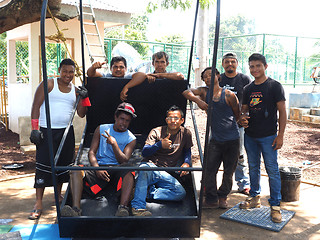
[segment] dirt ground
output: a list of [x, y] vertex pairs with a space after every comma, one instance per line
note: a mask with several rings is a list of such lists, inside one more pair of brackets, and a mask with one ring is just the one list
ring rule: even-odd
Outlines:
[[[284, 145], [279, 152], [279, 166], [293, 166], [302, 168], [309, 167], [313, 164], [320, 162], [320, 126], [288, 121], [285, 133]], [[9, 178], [13, 176], [33, 173], [35, 168], [35, 153], [23, 153], [20, 149], [18, 134], [6, 130], [4, 126], [0, 124], [0, 180]], [[302, 180], [314, 183], [320, 184], [320, 165], [304, 170], [302, 176]], [[204, 143], [206, 124], [206, 114], [200, 110], [195, 110], [195, 115], [202, 146], [203, 147]], [[2, 169], [3, 165], [14, 164], [24, 164], [23, 168], [12, 170], [6, 170]], [[195, 136], [194, 137], [194, 146], [192, 150], [194, 158], [194, 162], [199, 162], [199, 156]], [[186, 126], [190, 128], [194, 134], [190, 111], [187, 111]]]
[[[0, 125], [0, 214], [2, 219], [13, 219], [12, 225], [23, 224], [52, 224], [57, 222], [54, 198], [53, 195], [53, 188], [48, 188], [44, 197], [44, 211], [40, 219], [36, 222], [26, 219], [33, 206], [34, 202], [33, 176], [26, 177], [8, 181], [2, 181], [16, 176], [28, 174], [34, 172], [35, 162], [35, 154], [23, 154], [20, 149], [18, 135], [11, 132], [6, 132], [4, 127]], [[225, 211], [220, 209], [216, 210], [212, 209], [202, 211], [201, 230], [201, 235], [199, 239], [207, 240], [216, 239], [241, 239], [252, 240], [259, 239], [262, 235], [266, 239], [277, 239], [281, 240], [294, 239], [302, 240], [307, 239], [313, 240], [320, 239], [320, 222], [319, 218], [320, 214], [317, 206], [320, 192], [319, 187], [309, 184], [301, 184], [300, 195], [300, 200], [295, 202], [282, 203], [282, 208], [296, 213], [287, 225], [279, 233], [219, 218], [219, 216]], [[284, 146], [279, 153], [279, 161], [280, 165], [296, 166], [301, 167], [311, 165], [303, 165], [303, 162], [309, 161], [313, 164], [319, 162], [320, 150], [319, 152], [320, 128], [316, 126], [310, 126], [303, 124], [288, 122]], [[315, 167], [310, 170], [305, 170], [303, 176], [303, 180], [320, 184], [320, 168]], [[204, 141], [205, 131], [206, 115], [198, 109], [196, 115], [197, 123], [202, 145]], [[234, 206], [239, 202], [244, 200], [246, 196], [237, 192], [237, 187], [234, 183], [233, 189], [228, 198], [229, 206]], [[268, 181], [267, 177], [262, 177], [261, 182], [263, 186], [261, 194], [263, 205], [267, 206], [267, 200], [269, 196]], [[25, 164], [23, 168], [15, 170], [4, 170], [1, 166], [15, 163], [20, 163]], [[199, 164], [199, 158], [195, 140], [194, 145], [192, 150], [195, 163]], [[186, 126], [193, 128], [189, 113], [187, 113]], [[222, 172], [220, 171], [217, 176], [221, 181]], [[200, 184], [200, 176], [198, 176], [196, 183]]]

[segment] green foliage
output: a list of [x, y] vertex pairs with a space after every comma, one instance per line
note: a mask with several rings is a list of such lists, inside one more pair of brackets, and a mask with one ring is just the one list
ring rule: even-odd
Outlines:
[[[154, 12], [155, 10], [159, 9], [159, 7], [163, 9], [167, 9], [171, 8], [175, 9], [180, 8], [184, 11], [192, 6], [192, 1], [188, 0], [159, 0], [155, 1], [151, 1], [148, 3], [147, 10], [148, 13]], [[213, 4], [216, 1], [212, 0], [201, 0], [199, 1], [201, 9], [209, 8], [209, 6]]]
[[0, 33], [0, 66], [1, 76], [4, 68], [4, 74], [7, 75], [7, 50], [6, 45], [7, 47], [6, 38], [6, 33], [2, 33], [1, 35]]
[[[110, 28], [105, 29], [105, 34], [103, 35], [107, 38], [126, 39], [130, 40], [134, 40], [147, 41], [147, 37], [146, 35], [147, 29], [147, 25], [149, 21], [149, 20], [146, 14], [142, 14], [144, 15], [134, 15], [132, 16], [130, 25], [116, 27]], [[143, 43], [137, 42], [131, 42], [127, 43], [129, 44], [135, 48], [139, 53], [142, 57], [146, 56], [148, 52], [148, 45]], [[111, 49], [115, 48], [114, 47], [118, 42], [116, 41], [112, 41], [112, 44]]]
[[160, 38], [155, 39], [156, 42], [169, 43], [179, 43], [185, 41], [183, 36], [180, 34], [171, 34], [173, 35], [163, 36]]
[[[249, 19], [241, 15], [237, 15], [221, 22], [220, 27], [220, 37], [235, 36], [240, 35], [253, 34], [255, 29], [255, 22], [253, 19]], [[209, 28], [209, 38], [213, 38], [214, 37], [215, 29], [215, 25], [210, 25]]]

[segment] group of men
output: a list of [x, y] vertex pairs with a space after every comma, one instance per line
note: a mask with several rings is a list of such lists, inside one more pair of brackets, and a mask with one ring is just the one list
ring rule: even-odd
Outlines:
[[[143, 166], [172, 166], [191, 167], [191, 152], [192, 140], [190, 131], [181, 126], [184, 121], [183, 112], [177, 106], [173, 106], [168, 110], [166, 119], [167, 125], [152, 130], [143, 149], [142, 154], [146, 160]], [[113, 124], [104, 124], [97, 127], [94, 134], [88, 156], [91, 166], [100, 166], [125, 165], [130, 158], [136, 143], [135, 137], [128, 129], [131, 120], [136, 116], [134, 107], [129, 103], [124, 102], [116, 108]], [[53, 151], [55, 155], [64, 132], [69, 122], [77, 94], [82, 98], [77, 110], [79, 116], [84, 117], [88, 108], [87, 90], [83, 87], [76, 88], [72, 83], [75, 69], [74, 62], [70, 59], [66, 59], [61, 62], [59, 70], [60, 74], [59, 78], [48, 80], [48, 92], [50, 103], [50, 116], [53, 133]], [[96, 171], [70, 171], [71, 188], [73, 199], [73, 207], [66, 205], [61, 209], [61, 214], [65, 216], [81, 216], [80, 202], [83, 190], [93, 197], [97, 197], [103, 188], [110, 183], [117, 187], [120, 179], [122, 181], [120, 203], [115, 216], [126, 216], [130, 215], [128, 206], [134, 183], [134, 172], [127, 171], [100, 170]], [[32, 130], [30, 140], [37, 145], [35, 188], [36, 188], [36, 202], [34, 208], [30, 214], [29, 219], [38, 219], [42, 213], [42, 200], [45, 188], [52, 185], [47, 131], [43, 84], [42, 82], [37, 89], [32, 107]], [[136, 181], [135, 197], [132, 201], [132, 214], [136, 216], [148, 216], [152, 214], [145, 208], [146, 202], [146, 197], [161, 200], [178, 200], [184, 198], [185, 190], [176, 178], [164, 171], [158, 172], [148, 171], [147, 175], [153, 178], [153, 182], [147, 182], [141, 171]], [[166, 71], [169, 61], [168, 55], [164, 52], [157, 52], [153, 57], [154, 73], [149, 74], [141, 73], [136, 73], [128, 77], [126, 73], [127, 65], [124, 57], [114, 57], [111, 62], [111, 74], [104, 75], [96, 70], [102, 67], [103, 63], [94, 63], [87, 71], [87, 75], [93, 77], [102, 77], [133, 78], [128, 84], [127, 90], [132, 87], [141, 83], [146, 79], [151, 83], [157, 78], [166, 78], [174, 80], [180, 80], [185, 79], [181, 73], [171, 73]], [[74, 141], [73, 128], [71, 127], [64, 147], [57, 162], [57, 166], [71, 166], [74, 159]], [[60, 203], [62, 199], [61, 192], [62, 183], [69, 180], [69, 171], [57, 172], [58, 192]], [[175, 189], [169, 197], [167, 189]], [[181, 171], [180, 176], [186, 175], [187, 171]], [[177, 160], [184, 159], [182, 164]], [[61, 118], [61, 110], [63, 110], [63, 118]], [[141, 189], [142, 185], [147, 189]]]
[[[205, 169], [205, 200], [203, 206], [210, 208], [227, 208], [227, 197], [231, 190], [234, 171], [239, 191], [250, 196], [240, 204], [240, 208], [246, 209], [260, 206], [260, 156], [262, 152], [270, 183], [270, 202], [272, 222], [281, 222], [280, 198], [281, 181], [277, 161], [277, 149], [281, 149], [286, 120], [284, 91], [280, 83], [266, 76], [267, 62], [262, 54], [252, 54], [249, 59], [250, 74], [256, 79], [252, 83], [248, 76], [237, 72], [238, 61], [236, 54], [228, 53], [223, 56], [222, 65], [226, 73], [220, 74], [216, 69], [212, 96], [208, 93], [211, 77], [211, 68], [206, 68], [201, 75], [207, 86], [186, 90], [183, 94], [186, 98], [195, 102], [202, 110], [208, 110], [208, 106], [212, 106], [212, 123], [208, 162]], [[123, 170], [119, 171], [110, 170], [78, 171], [71, 171], [71, 186], [73, 198], [73, 207], [65, 205], [60, 212], [65, 216], [81, 216], [80, 200], [83, 190], [95, 197], [110, 183], [117, 187], [118, 180], [122, 180], [120, 203], [115, 216], [129, 216], [130, 197], [135, 184], [131, 213], [135, 216], [152, 216], [151, 212], [146, 209], [146, 199], [167, 200], [182, 200], [186, 193], [178, 178], [186, 175], [187, 171], [182, 171], [176, 176], [165, 171], [139, 171], [135, 180], [134, 172]], [[190, 131], [183, 127], [184, 117], [183, 113], [177, 106], [172, 106], [166, 113], [166, 125], [151, 130], [142, 151], [143, 161], [140, 167], [173, 166], [190, 167], [192, 140]], [[131, 104], [124, 102], [116, 108], [113, 124], [105, 124], [98, 126], [94, 133], [88, 157], [92, 167], [126, 164], [129, 160], [136, 144], [135, 136], [128, 130], [131, 120], [136, 117], [135, 110]], [[55, 111], [50, 111], [53, 130], [58, 132], [54, 141], [58, 144], [70, 115], [70, 106], [73, 106], [77, 93], [83, 99], [77, 110], [80, 117], [84, 116], [89, 105], [86, 104], [87, 92], [83, 87], [77, 88], [71, 82], [74, 76], [74, 65], [62, 62], [59, 69], [61, 78], [49, 81], [48, 88], [49, 96], [53, 106], [66, 111], [64, 119], [60, 119]], [[29, 219], [38, 219], [42, 211], [42, 200], [44, 188], [51, 185], [50, 165], [44, 160], [48, 155], [45, 131], [44, 93], [40, 83], [35, 96], [32, 111], [32, 130], [31, 140], [37, 144], [37, 168], [35, 181], [36, 195], [36, 203]], [[127, 67], [126, 60], [122, 57], [113, 57], [110, 66], [111, 73], [106, 75], [96, 71], [106, 63], [95, 62], [87, 71], [88, 77], [105, 77], [132, 78], [123, 88], [120, 95], [122, 102], [127, 99], [129, 89], [140, 84], [147, 79], [151, 83], [158, 78], [165, 78], [173, 80], [183, 80], [184, 76], [177, 72], [173, 73], [165, 71], [169, 61], [166, 52], [158, 52], [151, 57], [155, 72], [147, 74], [139, 72], [126, 76]], [[70, 146], [64, 148], [67, 153], [62, 152], [57, 165], [71, 165], [74, 153], [74, 136], [70, 135]], [[216, 175], [222, 162], [224, 166], [222, 185], [217, 190]], [[62, 183], [68, 179], [67, 172], [58, 173], [58, 192], [60, 197]], [[248, 175], [244, 147], [246, 150], [249, 167], [250, 184]], [[65, 158], [68, 159], [67, 163], [59, 160]], [[40, 116], [40, 130], [37, 122]], [[68, 132], [73, 135], [73, 128]], [[279, 111], [279, 122], [276, 115]], [[280, 125], [277, 132], [277, 121]]]
[[[242, 209], [257, 208], [261, 207], [260, 196], [260, 163], [262, 154], [269, 179], [270, 195], [269, 202], [271, 209], [271, 221], [278, 223], [282, 221], [280, 206], [281, 196], [281, 182], [277, 158], [277, 150], [283, 146], [283, 139], [286, 123], [286, 113], [284, 89], [280, 83], [266, 76], [267, 62], [263, 55], [254, 52], [249, 58], [249, 70], [254, 79], [252, 83], [248, 76], [237, 72], [238, 61], [235, 53], [228, 53], [223, 56], [222, 63], [225, 73], [221, 75], [216, 70], [212, 97], [208, 92], [211, 78], [211, 68], [206, 68], [201, 75], [207, 86], [194, 89], [187, 90], [182, 94], [190, 100], [196, 102], [201, 109], [208, 110], [208, 102], [212, 107], [211, 137], [209, 147], [208, 160], [204, 170], [205, 174], [205, 200], [202, 207], [209, 208], [227, 208], [227, 197], [232, 187], [232, 178], [234, 171], [240, 192], [250, 196], [238, 206]], [[222, 162], [224, 168], [221, 186], [217, 188], [216, 176]], [[246, 150], [249, 167], [250, 184], [246, 169], [246, 164], [243, 146]]]

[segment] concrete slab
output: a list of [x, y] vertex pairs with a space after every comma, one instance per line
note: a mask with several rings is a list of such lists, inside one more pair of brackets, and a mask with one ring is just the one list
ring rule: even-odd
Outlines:
[[302, 121], [302, 116], [305, 115], [310, 114], [310, 110], [309, 108], [305, 108], [291, 107], [289, 111], [289, 119], [293, 120], [297, 120]]
[[310, 115], [303, 115], [301, 120], [304, 122], [316, 123], [320, 123], [320, 116]]

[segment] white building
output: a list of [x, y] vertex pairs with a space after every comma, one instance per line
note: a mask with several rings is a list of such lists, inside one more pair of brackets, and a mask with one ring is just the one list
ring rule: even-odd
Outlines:
[[[8, 80], [9, 124], [9, 128], [20, 135], [20, 145], [30, 145], [29, 138], [31, 129], [30, 124], [31, 104], [32, 106], [33, 96], [37, 87], [42, 80], [41, 65], [40, 36], [40, 22], [34, 22], [14, 29], [7, 32]], [[103, 39], [104, 32], [104, 28], [129, 24], [132, 12], [131, 6], [133, 1], [90, 0], [96, 17], [96, 22], [101, 36]], [[77, 17], [64, 22], [56, 19], [60, 29], [68, 29], [63, 32], [67, 42], [68, 48], [74, 60], [81, 66], [82, 64], [80, 26], [80, 22]], [[18, 83], [16, 72], [16, 41], [27, 41], [29, 54], [29, 83]], [[61, 10], [60, 13], [70, 16], [77, 16], [77, 10], [76, 6], [79, 1], [66, 0], [62, 0]], [[45, 24], [46, 37], [50, 43], [49, 36], [57, 33], [57, 30], [52, 19], [48, 18]], [[87, 48], [85, 46], [85, 65], [87, 69], [91, 64], [88, 54]], [[84, 119], [75, 118], [75, 126], [80, 125], [84, 125]], [[81, 137], [83, 127], [79, 127], [80, 130], [76, 132], [76, 143]], [[80, 85], [81, 83], [79, 79], [75, 79], [75, 84]], [[135, 0], [136, 8], [139, 4]], [[84, 7], [84, 12], [89, 9]]]

